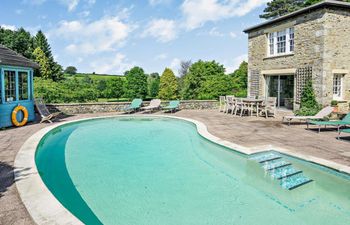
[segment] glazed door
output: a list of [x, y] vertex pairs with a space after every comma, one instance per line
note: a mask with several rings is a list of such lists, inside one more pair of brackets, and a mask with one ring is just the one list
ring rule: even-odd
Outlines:
[[267, 82], [266, 86], [267, 88], [267, 92], [266, 96], [271, 97], [276, 97], [277, 99], [277, 107], [286, 107], [286, 105], [289, 109], [290, 105], [288, 103], [292, 102], [294, 97], [294, 76], [292, 75], [279, 75], [277, 76], [268, 76], [266, 80]]

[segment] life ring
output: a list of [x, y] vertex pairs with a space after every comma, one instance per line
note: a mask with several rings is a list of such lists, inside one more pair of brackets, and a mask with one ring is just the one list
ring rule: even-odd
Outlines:
[[[26, 124], [28, 120], [28, 111], [24, 106], [18, 105], [20, 106], [15, 107], [13, 111], [12, 112], [12, 122], [14, 126], [19, 127], [26, 125]], [[22, 111], [23, 114], [23, 118], [21, 122], [20, 123], [17, 119], [17, 113], [20, 111]]]

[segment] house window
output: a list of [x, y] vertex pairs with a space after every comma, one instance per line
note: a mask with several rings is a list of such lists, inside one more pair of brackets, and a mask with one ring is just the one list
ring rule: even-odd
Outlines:
[[341, 74], [334, 74], [333, 81], [333, 99], [336, 100], [342, 100], [342, 96], [343, 86], [342, 88], [343, 82], [342, 83], [343, 79], [343, 75]]
[[274, 44], [275, 46], [274, 41], [274, 33], [270, 33], [269, 36], [269, 53], [270, 55], [274, 55]]
[[19, 72], [18, 73], [18, 80], [19, 96], [19, 100], [28, 100], [28, 72], [21, 71]]
[[295, 52], [294, 51], [294, 28], [290, 28], [282, 30], [281, 30], [277, 32], [273, 32], [268, 34], [268, 55], [271, 56], [286, 54]]
[[4, 71], [4, 75], [5, 97], [5, 101], [8, 102], [16, 101], [16, 75], [15, 71], [10, 71], [6, 70]]
[[286, 51], [286, 32], [284, 31], [280, 31], [282, 32], [277, 32], [277, 52], [278, 54], [283, 53], [287, 52]]
[[293, 52], [294, 50], [294, 28], [289, 28], [289, 48], [290, 52]]

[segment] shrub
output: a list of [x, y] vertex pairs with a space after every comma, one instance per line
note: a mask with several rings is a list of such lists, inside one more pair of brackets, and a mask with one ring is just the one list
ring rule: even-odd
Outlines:
[[130, 70], [125, 72], [126, 84], [125, 83], [126, 89], [126, 97], [131, 98], [143, 98], [143, 99], [147, 96], [148, 90], [147, 81], [147, 77], [145, 74], [143, 69], [139, 67], [135, 67]]
[[160, 98], [168, 100], [176, 99], [177, 97], [177, 84], [178, 86], [177, 80], [172, 70], [168, 68], [166, 68], [160, 78], [159, 94], [158, 94]]
[[321, 105], [317, 103], [316, 98], [312, 84], [312, 82], [311, 80], [307, 82], [302, 93], [301, 100], [300, 108], [297, 112], [296, 110], [296, 115], [303, 116], [311, 116], [317, 114], [321, 108]]

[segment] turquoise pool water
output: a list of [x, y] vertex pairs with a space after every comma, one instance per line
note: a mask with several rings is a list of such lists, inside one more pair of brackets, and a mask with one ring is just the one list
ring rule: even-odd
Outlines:
[[348, 175], [338, 173], [320, 166], [285, 156], [288, 161], [314, 181], [291, 191], [284, 189], [264, 171], [258, 163], [249, 159], [244, 155], [217, 145], [201, 137], [193, 124], [180, 120], [164, 118], [133, 118], [129, 117], [92, 120], [65, 125], [53, 130], [42, 139], [36, 153], [36, 164], [43, 181], [60, 202], [78, 218], [86, 224], [119, 224], [123, 225], [162, 224], [192, 224], [279, 225], [299, 225], [308, 224], [343, 225], [350, 223], [350, 180]]

